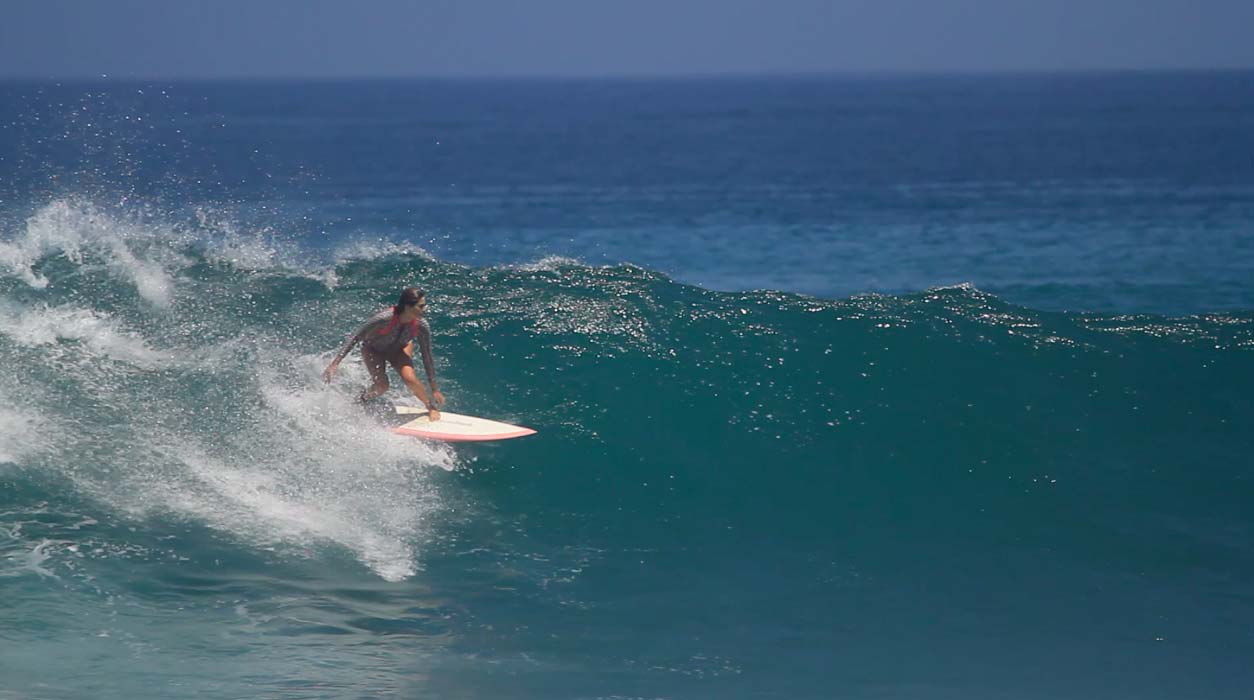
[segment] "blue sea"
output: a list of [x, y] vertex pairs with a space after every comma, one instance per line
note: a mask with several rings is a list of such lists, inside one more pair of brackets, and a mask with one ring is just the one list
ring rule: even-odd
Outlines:
[[[674, 79], [0, 83], [0, 699], [457, 698], [1246, 699], [1254, 684], [1254, 72]], [[527, 425], [538, 435], [491, 444], [434, 444], [389, 434], [352, 403], [368, 374], [353, 354], [330, 385], [319, 376], [345, 336], [406, 286], [425, 287], [445, 408]]]

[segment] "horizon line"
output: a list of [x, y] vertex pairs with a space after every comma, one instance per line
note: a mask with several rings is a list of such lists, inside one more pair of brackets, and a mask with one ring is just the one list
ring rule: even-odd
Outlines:
[[295, 82], [476, 81], [493, 82], [514, 81], [670, 81], [758, 79], [860, 79], [893, 78], [1003, 77], [1093, 76], [1246, 73], [1254, 73], [1254, 66], [1217, 66], [1209, 67], [1045, 68], [969, 69], [895, 69], [787, 71], [745, 71], [670, 73], [543, 74], [539, 73], [463, 74], [399, 74], [321, 75], [314, 74], [202, 75], [167, 76], [157, 75], [68, 74], [54, 75], [0, 74], [0, 82], [41, 82], [97, 83], [112, 82]]

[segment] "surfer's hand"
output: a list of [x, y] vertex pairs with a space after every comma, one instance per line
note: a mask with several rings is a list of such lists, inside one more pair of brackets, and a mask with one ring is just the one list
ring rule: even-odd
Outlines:
[[433, 392], [432, 396], [435, 406], [439, 407], [443, 405], [445, 401], [445, 396], [438, 390]]
[[436, 422], [440, 420], [440, 413], [437, 409], [433, 408], [428, 408], [428, 418], [430, 422]]
[[338, 368], [338, 362], [333, 362], [324, 370], [323, 377], [325, 382], [330, 383], [335, 375]]

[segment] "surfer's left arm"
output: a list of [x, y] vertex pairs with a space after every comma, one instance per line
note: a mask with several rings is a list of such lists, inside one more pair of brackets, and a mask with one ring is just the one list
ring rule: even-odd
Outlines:
[[416, 335], [410, 346], [410, 353], [412, 358], [413, 342], [417, 342], [426, 376], [431, 389], [432, 397], [437, 406], [443, 405], [445, 399], [437, 384], [435, 368], [431, 345], [431, 339], [430, 326], [424, 321], [418, 324]]

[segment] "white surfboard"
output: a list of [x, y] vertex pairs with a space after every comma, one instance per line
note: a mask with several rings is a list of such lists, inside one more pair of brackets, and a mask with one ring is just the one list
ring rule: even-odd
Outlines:
[[397, 415], [415, 415], [414, 419], [397, 426], [389, 428], [393, 433], [432, 440], [453, 442], [466, 441], [486, 441], [510, 439], [534, 434], [536, 430], [482, 418], [441, 411], [439, 421], [431, 422], [425, 408], [401, 405], [394, 406]]

